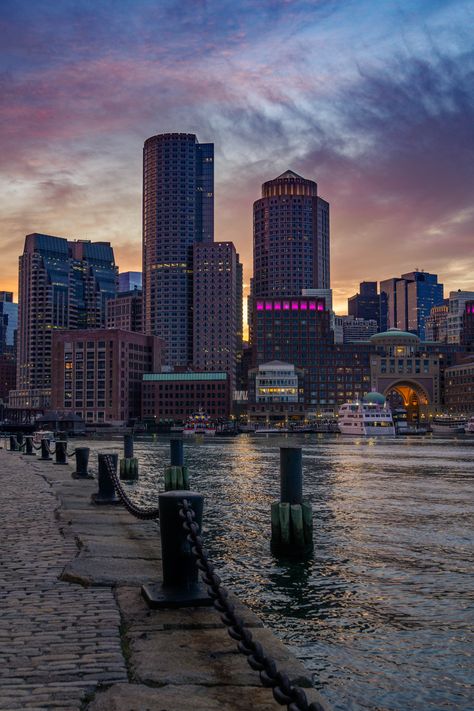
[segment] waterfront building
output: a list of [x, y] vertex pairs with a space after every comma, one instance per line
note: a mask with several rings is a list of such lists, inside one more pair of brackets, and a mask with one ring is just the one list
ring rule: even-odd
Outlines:
[[135, 290], [142, 290], [142, 272], [134, 271], [125, 272], [119, 273], [118, 278], [118, 292], [129, 292]]
[[262, 186], [262, 197], [254, 203], [254, 266], [252, 286], [252, 298], [289, 297], [301, 295], [302, 290], [308, 288], [318, 288], [329, 289], [330, 283], [329, 204], [317, 195], [317, 182], [303, 178], [292, 171], [288, 170], [275, 179], [265, 182]]
[[282, 424], [288, 425], [291, 421], [304, 421], [305, 410], [304, 387], [304, 371], [291, 364], [280, 361], [272, 361], [268, 363], [264, 363], [249, 371], [249, 386], [247, 408], [248, 423], [252, 423], [269, 425]]
[[378, 321], [374, 319], [357, 318], [352, 315], [336, 317], [340, 320], [342, 327], [342, 343], [348, 343], [358, 341], [366, 341], [374, 334], [378, 332]]
[[402, 274], [401, 278], [393, 278], [380, 282], [381, 302], [381, 328], [397, 328], [414, 333], [419, 336], [421, 340], [425, 340], [425, 321], [429, 316], [432, 307], [443, 304], [443, 284], [438, 284], [437, 275], [417, 270], [409, 273]]
[[150, 137], [145, 141], [143, 155], [143, 270], [144, 322], [145, 332], [163, 338], [168, 345], [168, 364], [186, 366], [193, 362], [193, 313], [192, 248], [197, 243], [212, 243], [214, 239], [214, 148], [213, 144], [200, 144], [194, 134], [170, 133]]
[[49, 407], [51, 390], [52, 334], [58, 329], [84, 329], [105, 328], [105, 306], [107, 299], [116, 295], [117, 269], [115, 265], [113, 249], [108, 242], [70, 241], [64, 238], [34, 233], [26, 236], [23, 255], [19, 259], [19, 303], [17, 389], [10, 394], [9, 402], [11, 407], [39, 409]]
[[143, 333], [143, 299], [141, 290], [135, 288], [134, 290], [125, 292], [119, 292], [115, 297], [108, 300], [106, 306], [106, 327], [109, 329], [118, 329], [136, 332]]
[[147, 421], [172, 420], [177, 423], [185, 423], [188, 417], [201, 410], [210, 416], [211, 420], [228, 419], [230, 412], [231, 398], [229, 376], [227, 372], [206, 372], [190, 371], [188, 372], [159, 372], [145, 373], [142, 378], [142, 420]]
[[204, 371], [224, 371], [228, 373], [231, 391], [236, 390], [237, 365], [242, 356], [243, 315], [242, 310], [242, 267], [238, 255], [232, 242], [198, 243], [193, 248], [193, 368]]
[[304, 384], [305, 416], [309, 417], [331, 410], [335, 412], [345, 402], [362, 396], [370, 390], [370, 343], [335, 344], [330, 322], [330, 313], [325, 307], [324, 299], [300, 297], [291, 298], [255, 299], [253, 318], [254, 326], [253, 367], [275, 360], [280, 360], [293, 364], [304, 371]]
[[141, 413], [141, 386], [143, 373], [159, 371], [163, 362], [164, 342], [159, 338], [117, 329], [96, 329], [84, 331], [74, 330], [56, 331], [53, 336], [53, 369], [51, 402], [53, 410], [64, 413], [73, 413], [88, 423], [122, 425], [133, 419], [139, 418]]
[[18, 304], [13, 302], [13, 293], [6, 291], [0, 291], [0, 356], [7, 356], [16, 361], [16, 348], [18, 319]]
[[469, 351], [474, 351], [474, 300], [465, 302], [465, 306], [461, 334], [461, 345]]
[[360, 282], [358, 293], [348, 299], [348, 315], [358, 319], [371, 320], [375, 320], [380, 327], [380, 297], [377, 290], [377, 282], [369, 281]]
[[381, 393], [390, 401], [392, 407], [402, 407], [406, 409], [410, 420], [426, 420], [433, 413], [443, 409], [444, 401], [444, 372], [455, 360], [458, 347], [447, 344], [422, 342], [416, 334], [394, 328], [374, 335], [369, 339], [373, 350], [370, 360], [371, 389]]
[[474, 358], [472, 355], [463, 361], [446, 369], [445, 374], [445, 402], [446, 410], [453, 413], [457, 413], [469, 415], [474, 415]]
[[448, 300], [445, 299], [443, 304], [431, 308], [430, 314], [426, 320], [425, 325], [425, 340], [429, 342], [447, 342], [447, 327], [448, 305]]
[[16, 382], [16, 362], [11, 356], [2, 354], [0, 357], [0, 401], [7, 401], [10, 390], [14, 390]]
[[463, 323], [465, 312], [465, 304], [470, 301], [474, 300], [474, 291], [465, 291], [457, 290], [449, 293], [447, 323], [447, 342], [450, 343], [457, 344], [461, 343], [461, 335], [463, 328]]

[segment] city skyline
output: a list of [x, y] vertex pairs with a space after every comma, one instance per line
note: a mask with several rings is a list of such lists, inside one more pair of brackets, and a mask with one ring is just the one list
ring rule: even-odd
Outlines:
[[112, 242], [121, 271], [141, 269], [142, 142], [149, 136], [168, 131], [188, 132], [215, 144], [215, 241], [233, 241], [241, 257], [247, 286], [252, 272], [252, 203], [259, 198], [261, 184], [290, 169], [318, 183], [322, 194], [331, 204], [331, 270], [336, 312], [346, 312], [346, 298], [356, 293], [359, 281], [383, 279], [419, 268], [438, 274], [447, 291], [472, 288], [473, 163], [471, 127], [474, 110], [467, 79], [472, 62], [467, 28], [474, 18], [467, 2], [338, 3], [264, 2], [185, 4], [183, 13], [173, 1], [153, 8], [146, 2], [109, 4], [96, 9], [85, 3], [64, 2], [58, 7], [43, 0], [39, 3], [7, 2], [2, 6], [3, 101], [0, 111], [3, 162], [0, 237], [3, 249], [2, 288], [17, 292], [17, 261], [26, 234], [36, 232]]

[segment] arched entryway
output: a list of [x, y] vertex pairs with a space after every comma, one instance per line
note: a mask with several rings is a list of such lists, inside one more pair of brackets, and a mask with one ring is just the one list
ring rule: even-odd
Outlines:
[[391, 384], [385, 391], [384, 394], [392, 410], [402, 408], [407, 411], [407, 418], [409, 422], [416, 423], [428, 419], [429, 411], [429, 396], [422, 386], [413, 381], [403, 380]]

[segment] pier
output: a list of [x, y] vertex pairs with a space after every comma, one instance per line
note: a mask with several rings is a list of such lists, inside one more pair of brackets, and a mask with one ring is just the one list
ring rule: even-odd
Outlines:
[[[266, 711], [290, 707], [276, 701], [271, 688], [265, 688], [221, 622], [221, 615], [212, 607], [190, 607], [175, 609], [151, 609], [142, 597], [141, 586], [158, 584], [162, 578], [160, 534], [157, 522], [137, 520], [122, 506], [92, 505], [90, 496], [97, 491], [97, 481], [85, 477], [73, 478], [74, 465], [54, 466], [52, 462], [1, 448], [0, 453], [0, 481], [2, 489], [1, 526], [3, 539], [0, 574], [1, 615], [0, 620], [0, 709], [56, 709], [64, 711], [129, 711], [136, 709], [163, 711], [191, 708], [195, 711], [237, 711], [251, 709]], [[312, 687], [310, 674], [279, 640], [237, 599], [231, 600], [250, 633], [294, 685], [303, 689], [309, 710], [328, 711], [329, 706]], [[304, 705], [291, 705], [291, 710], [304, 709]], [[97, 471], [97, 463], [91, 462], [90, 469]]]

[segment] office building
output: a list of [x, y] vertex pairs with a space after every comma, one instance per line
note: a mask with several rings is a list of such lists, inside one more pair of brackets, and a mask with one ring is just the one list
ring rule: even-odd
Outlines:
[[243, 325], [242, 302], [242, 267], [233, 243], [229, 242], [218, 242], [196, 244], [193, 249], [193, 365], [196, 369], [204, 371], [224, 371], [228, 373], [231, 391], [235, 390], [236, 384], [237, 365], [242, 356], [242, 333]]
[[474, 351], [474, 300], [465, 302], [465, 304], [461, 335], [461, 344], [467, 351]]
[[247, 414], [248, 422], [270, 426], [278, 424], [288, 425], [292, 421], [300, 421], [304, 419], [305, 409], [304, 386], [304, 371], [291, 364], [280, 361], [272, 361], [268, 363], [264, 363], [249, 371], [249, 386], [247, 408]]
[[335, 317], [341, 322], [342, 328], [342, 343], [348, 343], [358, 341], [365, 341], [369, 340], [371, 336], [378, 332], [378, 324], [377, 320], [373, 319], [356, 318], [356, 317], [350, 315], [346, 316]]
[[324, 299], [300, 297], [290, 298], [255, 299], [253, 319], [254, 323], [253, 367], [275, 360], [283, 361], [305, 371], [303, 384], [306, 418], [322, 412], [335, 411], [345, 402], [362, 396], [370, 390], [370, 343], [335, 344], [330, 324], [330, 312], [325, 309]]
[[402, 274], [401, 278], [393, 278], [380, 282], [381, 306], [381, 329], [396, 328], [414, 333], [419, 336], [421, 340], [425, 340], [425, 323], [430, 314], [431, 308], [443, 304], [443, 284], [438, 284], [437, 275], [417, 270], [410, 273]]
[[0, 355], [0, 401], [6, 401], [11, 390], [14, 390], [16, 382], [16, 362], [10, 355]]
[[429, 342], [447, 342], [447, 327], [448, 305], [448, 301], [446, 298], [442, 305], [432, 307], [429, 315], [425, 322], [425, 340]]
[[167, 342], [169, 364], [185, 366], [192, 363], [193, 353], [192, 317], [193, 313], [192, 248], [197, 243], [212, 243], [214, 238], [213, 210], [214, 206], [214, 144], [200, 144], [194, 134], [171, 133], [153, 136], [145, 141], [143, 156], [143, 270], [144, 322], [145, 332], [162, 338]]
[[87, 423], [122, 425], [141, 416], [141, 386], [143, 373], [160, 370], [162, 363], [164, 344], [159, 338], [117, 329], [103, 330], [85, 331], [72, 330], [55, 332], [53, 336], [53, 370], [51, 403], [55, 411], [74, 414], [80, 417]]
[[445, 374], [445, 409], [449, 412], [467, 415], [474, 416], [474, 356], [471, 355], [458, 364], [446, 369]]
[[125, 292], [119, 292], [115, 297], [108, 300], [106, 306], [106, 327], [109, 329], [118, 329], [135, 332], [143, 333], [143, 299], [141, 290], [135, 288], [134, 290]]
[[229, 377], [226, 372], [199, 372], [165, 372], [145, 373], [142, 378], [142, 418], [146, 421], [172, 420], [183, 424], [192, 415], [200, 410], [209, 415], [212, 420], [225, 419], [229, 418], [231, 399]]
[[41, 409], [49, 406], [51, 388], [52, 334], [60, 329], [88, 329], [105, 328], [105, 303], [116, 294], [117, 271], [112, 247], [107, 242], [73, 241], [49, 235], [34, 233], [26, 236], [23, 255], [19, 259], [19, 313], [18, 336], [17, 389], [10, 394], [10, 405], [14, 407]]
[[461, 336], [463, 328], [463, 323], [466, 311], [465, 308], [466, 303], [474, 300], [474, 291], [458, 291], [449, 292], [447, 322], [447, 343], [457, 344], [461, 343]]
[[129, 292], [135, 290], [142, 290], [142, 272], [129, 271], [127, 272], [119, 273], [118, 278], [118, 290], [121, 294], [121, 292]]
[[9, 356], [11, 359], [16, 360], [16, 347], [18, 320], [18, 304], [13, 302], [13, 292], [0, 291], [0, 356]]
[[359, 292], [348, 299], [348, 315], [358, 319], [371, 320], [375, 320], [379, 326], [380, 322], [380, 298], [377, 289], [377, 282], [368, 281], [366, 282], [361, 282], [359, 286]]
[[300, 296], [303, 289], [319, 288], [330, 289], [329, 204], [317, 195], [317, 183], [304, 178], [289, 170], [276, 178], [264, 183], [262, 187], [262, 197], [254, 203], [254, 268], [252, 286], [252, 298], [291, 297]]

